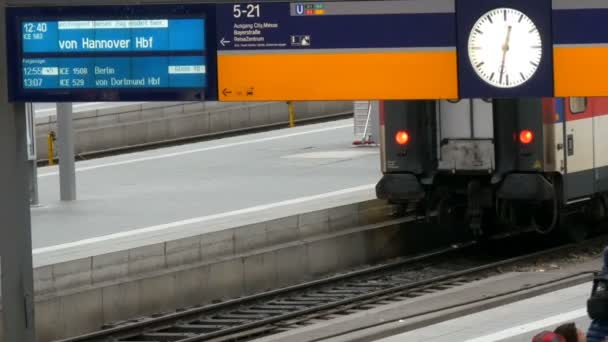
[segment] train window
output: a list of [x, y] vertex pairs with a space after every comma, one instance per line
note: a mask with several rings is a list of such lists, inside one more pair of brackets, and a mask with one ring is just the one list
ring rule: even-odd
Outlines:
[[587, 109], [587, 97], [571, 97], [570, 100], [570, 110], [572, 114], [576, 114], [585, 112]]

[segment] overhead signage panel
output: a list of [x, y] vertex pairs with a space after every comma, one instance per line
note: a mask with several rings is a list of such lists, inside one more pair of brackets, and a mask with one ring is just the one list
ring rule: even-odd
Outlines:
[[217, 6], [218, 81], [219, 98], [226, 101], [259, 100], [340, 100], [390, 98], [452, 98], [457, 96], [457, 69], [454, 0], [397, 0], [393, 1], [370, 1], [222, 4]]
[[7, 20], [9, 95], [11, 101], [42, 102], [73, 101], [243, 101], [447, 99], [476, 97], [583, 96], [608, 96], [606, 60], [608, 56], [608, 30], [604, 24], [608, 15], [608, 5], [599, 0], [374, 0], [344, 1], [262, 2], [109, 6], [59, 6], [7, 8]]
[[[339, 2], [333, 3], [275, 3], [222, 5], [218, 5], [218, 36], [221, 36], [219, 51], [250, 50], [270, 50], [291, 49], [295, 51], [306, 49], [333, 49], [444, 47], [453, 45], [455, 36], [449, 33], [454, 27], [453, 6], [449, 6], [449, 1], [430, 1], [430, 6], [423, 12], [417, 13], [412, 11], [411, 4], [419, 1], [400, 1]], [[432, 6], [433, 2], [443, 4], [443, 6]]]
[[90, 20], [84, 20], [76, 13], [71, 14], [13, 17], [13, 27], [17, 34], [19, 55], [12, 61], [16, 67], [12, 73], [11, 98], [29, 101], [61, 101], [194, 100], [215, 99], [215, 47], [209, 48], [206, 11], [198, 7], [193, 11], [183, 11], [179, 14], [156, 9], [156, 13], [105, 15], [89, 16]]

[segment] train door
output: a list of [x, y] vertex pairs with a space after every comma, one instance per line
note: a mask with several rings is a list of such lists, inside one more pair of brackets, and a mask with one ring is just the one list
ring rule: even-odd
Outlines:
[[456, 101], [439, 101], [437, 113], [437, 119], [439, 131], [437, 135], [438, 157], [439, 155], [438, 166], [439, 171], [457, 172], [480, 171], [487, 173], [495, 169], [495, 155], [493, 139], [493, 109], [491, 100], [471, 99]]
[[565, 197], [566, 201], [574, 201], [580, 199], [584, 199], [593, 194], [595, 181], [594, 166], [594, 122], [593, 113], [586, 97], [571, 97], [564, 100], [565, 121], [564, 124], [564, 150], [566, 162], [566, 168]]

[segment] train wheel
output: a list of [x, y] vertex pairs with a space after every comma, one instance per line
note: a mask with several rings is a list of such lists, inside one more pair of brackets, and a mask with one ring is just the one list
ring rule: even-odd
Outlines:
[[581, 213], [574, 215], [569, 215], [561, 221], [558, 227], [557, 231], [559, 235], [559, 238], [564, 240], [568, 242], [577, 243], [584, 241], [588, 237], [590, 233], [590, 227]]

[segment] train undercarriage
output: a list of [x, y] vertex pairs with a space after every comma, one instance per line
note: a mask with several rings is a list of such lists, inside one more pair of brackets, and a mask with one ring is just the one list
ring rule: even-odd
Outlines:
[[[402, 204], [416, 203], [418, 214], [477, 238], [531, 232], [550, 235], [556, 234], [578, 242], [607, 218], [608, 182], [600, 183], [600, 168], [583, 169], [590, 158], [582, 154], [582, 147], [574, 148], [574, 140], [582, 141], [592, 130], [582, 130], [580, 120], [572, 124], [553, 120], [557, 107], [567, 105], [552, 99], [510, 99], [496, 100], [475, 99], [455, 101], [386, 101], [381, 110], [382, 167], [383, 176], [376, 188], [378, 197]], [[570, 133], [579, 130], [578, 140]], [[591, 157], [591, 165], [597, 162]]]
[[[600, 193], [591, 197], [567, 203], [561, 202], [562, 188], [560, 177], [540, 174], [528, 174], [523, 177], [515, 177], [510, 181], [493, 184], [491, 176], [437, 176], [431, 185], [420, 184], [415, 188], [421, 192], [414, 194], [411, 188], [407, 191], [410, 198], [393, 199], [388, 201], [405, 207], [415, 207], [418, 217], [443, 225], [455, 233], [475, 238], [493, 238], [529, 232], [554, 236], [576, 242], [587, 238], [591, 232], [605, 224], [608, 217], [608, 193]], [[523, 179], [536, 179], [543, 184], [542, 189]], [[384, 182], [379, 182], [377, 189], [381, 193]]]

